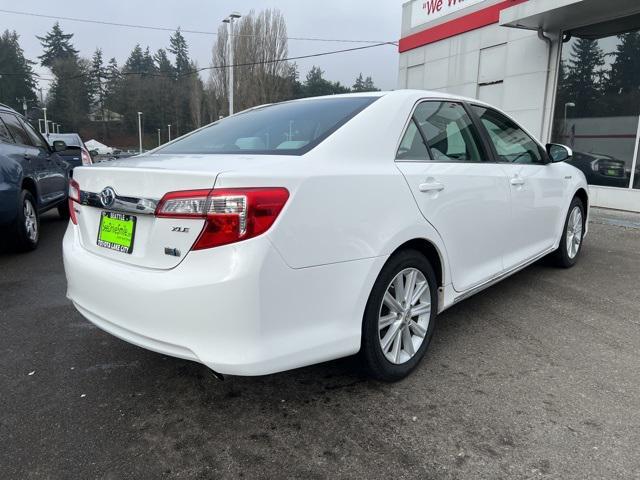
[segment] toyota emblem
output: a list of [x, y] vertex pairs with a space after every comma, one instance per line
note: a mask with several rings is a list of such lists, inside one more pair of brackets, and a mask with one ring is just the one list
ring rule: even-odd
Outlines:
[[100, 200], [102, 205], [107, 208], [112, 206], [116, 198], [116, 193], [112, 187], [105, 187], [99, 195]]

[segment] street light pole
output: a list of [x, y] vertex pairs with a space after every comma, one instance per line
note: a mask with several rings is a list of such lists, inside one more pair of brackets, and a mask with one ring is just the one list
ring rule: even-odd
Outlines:
[[168, 129], [168, 140], [170, 143], [171, 139], [171, 126], [173, 125], [169, 124], [167, 125]]
[[229, 74], [228, 76], [229, 80], [228, 94], [229, 102], [229, 115], [234, 115], [234, 21], [242, 16], [237, 12], [233, 12], [222, 22], [228, 24], [228, 30], [229, 44], [228, 48], [229, 52], [229, 66], [228, 64]]
[[44, 118], [45, 132], [46, 136], [47, 135], [49, 134], [49, 130], [47, 118], [47, 109], [45, 106], [43, 109]]
[[573, 108], [577, 105], [573, 102], [566, 102], [564, 106], [564, 124], [565, 136], [568, 136], [568, 127], [567, 122], [568, 112], [568, 108]]
[[158, 146], [161, 146], [161, 129], [158, 128], [157, 130], [158, 138]]
[[138, 114], [138, 120], [139, 140], [139, 152], [141, 155], [143, 150], [142, 145], [142, 139], [141, 120], [142, 112], [137, 112]]

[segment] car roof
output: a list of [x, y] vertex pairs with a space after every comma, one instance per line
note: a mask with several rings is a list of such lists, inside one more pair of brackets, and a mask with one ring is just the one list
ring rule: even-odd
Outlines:
[[1, 103], [0, 104], [0, 110], [6, 110], [11, 112], [12, 113], [20, 115], [18, 112], [11, 107], [5, 104]]
[[411, 89], [401, 89], [399, 90], [364, 92], [331, 95], [316, 97], [309, 97], [293, 100], [295, 102], [302, 102], [312, 100], [338, 98], [372, 97], [379, 98], [385, 97], [401, 99], [414, 99], [417, 101], [427, 99], [442, 99], [470, 103], [490, 107], [495, 109], [495, 107], [477, 99], [452, 94], [438, 91]]

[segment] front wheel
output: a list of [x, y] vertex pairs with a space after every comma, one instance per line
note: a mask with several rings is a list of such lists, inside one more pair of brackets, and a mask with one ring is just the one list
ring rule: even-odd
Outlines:
[[572, 268], [577, 262], [578, 257], [581, 251], [584, 235], [586, 214], [585, 216], [585, 208], [581, 200], [576, 197], [571, 203], [567, 217], [565, 221], [565, 225], [559, 247], [553, 255], [556, 265], [563, 268]]
[[367, 304], [363, 320], [362, 343], [360, 355], [363, 365], [371, 376], [383, 381], [398, 381], [407, 376], [417, 365], [424, 356], [432, 337], [438, 308], [437, 283], [433, 269], [427, 259], [419, 251], [405, 250], [392, 256], [382, 270], [374, 285]]

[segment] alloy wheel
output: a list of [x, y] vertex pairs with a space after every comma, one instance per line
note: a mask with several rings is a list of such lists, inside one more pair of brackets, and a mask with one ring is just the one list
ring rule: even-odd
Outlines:
[[399, 365], [405, 363], [415, 356], [426, 338], [431, 316], [431, 294], [428, 280], [422, 272], [415, 268], [408, 268], [398, 273], [386, 289], [380, 309], [378, 323], [380, 346], [387, 360], [394, 364]]
[[25, 231], [28, 238], [31, 242], [35, 242], [37, 240], [38, 232], [38, 225], [36, 212], [34, 207], [30, 200], [26, 199], [25, 198], [23, 207], [24, 215], [24, 221]]
[[575, 258], [579, 251], [582, 240], [583, 232], [583, 221], [582, 212], [579, 206], [575, 206], [570, 214], [567, 226], [566, 241], [567, 254], [570, 259]]

